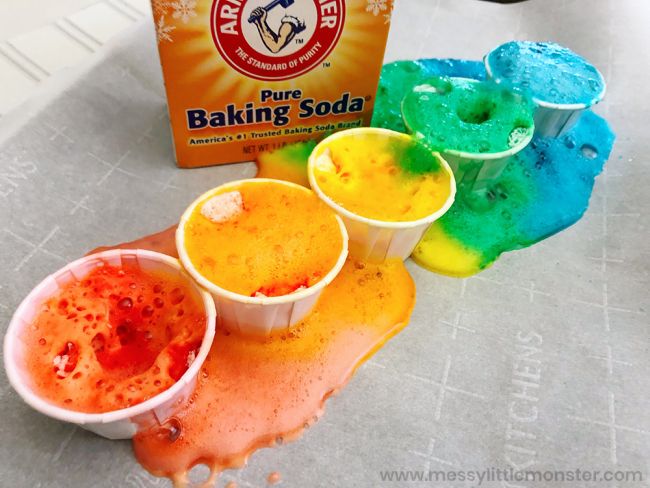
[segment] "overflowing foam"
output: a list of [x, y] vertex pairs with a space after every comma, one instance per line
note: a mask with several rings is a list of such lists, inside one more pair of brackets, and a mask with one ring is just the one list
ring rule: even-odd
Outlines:
[[602, 76], [597, 69], [583, 58], [569, 49], [554, 43], [544, 42], [512, 41], [499, 46], [485, 58], [493, 80], [513, 89], [530, 94], [535, 100], [555, 104], [583, 104], [589, 106], [602, 98], [605, 90], [605, 84]]
[[485, 79], [485, 72], [481, 64], [471, 61], [448, 59], [423, 59], [419, 60], [398, 61], [384, 65], [380, 78], [371, 126], [389, 128], [396, 131], [406, 133], [406, 128], [402, 119], [401, 103], [406, 93], [422, 80], [435, 76], [457, 76], [456, 73], [463, 71], [465, 77], [476, 79]]
[[[419, 263], [432, 270], [446, 274], [463, 276], [473, 274], [490, 265], [503, 252], [527, 247], [560, 231], [578, 221], [587, 209], [595, 178], [601, 171], [613, 145], [613, 135], [607, 123], [589, 111], [568, 135], [560, 139], [537, 138], [506, 167], [503, 174], [494, 181], [486, 193], [481, 194], [459, 191], [454, 205], [446, 215], [432, 226], [414, 252], [413, 257]], [[446, 259], [439, 251], [440, 247], [451, 247], [458, 249], [457, 259]], [[595, 154], [584, 155], [584, 147], [597, 149]]]
[[[267, 338], [247, 338], [218, 327], [213, 346], [198, 376], [197, 389], [180, 411], [159, 426], [140, 433], [133, 440], [134, 450], [140, 463], [153, 474], [170, 477], [178, 487], [188, 486], [188, 471], [197, 464], [207, 464], [212, 474], [206, 486], [213, 485], [220, 470], [243, 466], [250, 454], [259, 448], [282, 444], [296, 438], [322, 415], [326, 399], [344, 387], [356, 369], [388, 340], [407, 325], [415, 300], [415, 285], [401, 260], [392, 260], [380, 265], [348, 260], [339, 274], [325, 290], [312, 313], [289, 330], [278, 332]], [[154, 241], [157, 248], [172, 247], [175, 233], [171, 229], [152, 240], [149, 236], [115, 247], [122, 248], [145, 248]]]
[[166, 425], [139, 433], [134, 439], [134, 450], [139, 461], [152, 473], [171, 477], [180, 486], [187, 484], [187, 471], [197, 463], [204, 463], [215, 473], [224, 469], [243, 465], [250, 453], [259, 448], [281, 444], [298, 436], [321, 416], [325, 400], [344, 386], [358, 365], [405, 325], [414, 302], [414, 284], [400, 260], [378, 265], [349, 261], [331, 285], [326, 288], [316, 308], [308, 317], [291, 329], [262, 341], [246, 338], [218, 330], [213, 347], [199, 376], [199, 384], [188, 405], [174, 417], [174, 424], [180, 433]]
[[[220, 329], [200, 375], [197, 389], [182, 410], [160, 426], [136, 435], [133, 446], [139, 461], [152, 473], [172, 478], [178, 486], [186, 486], [188, 470], [197, 463], [207, 464], [213, 472], [208, 483], [214, 483], [220, 469], [243, 465], [249, 455], [258, 448], [280, 444], [297, 436], [321, 415], [325, 399], [345, 385], [357, 366], [406, 325], [414, 302], [414, 284], [399, 260], [377, 265], [349, 260], [333, 283], [325, 289], [314, 311], [294, 328], [262, 340], [247, 339]], [[504, 251], [530, 245], [574, 223], [586, 209], [595, 178], [609, 155], [615, 137], [605, 121], [588, 110], [573, 130], [561, 140], [535, 138], [482, 194], [459, 188], [453, 209], [431, 227], [413, 255], [417, 262], [437, 272], [455, 275], [472, 275], [489, 265]], [[400, 109], [403, 96], [435, 74], [481, 79], [485, 76], [481, 63], [452, 60], [424, 60], [389, 64], [384, 68], [373, 124], [395, 130], [404, 130]], [[260, 176], [282, 178], [307, 185], [307, 159], [312, 148], [311, 143], [285, 147], [259, 156]], [[176, 255], [173, 227], [162, 232], [121, 246], [131, 248], [150, 248]]]
[[45, 399], [69, 410], [92, 413], [107, 412], [136, 405], [169, 388], [185, 373], [199, 348], [205, 331], [206, 319], [200, 298], [180, 277], [158, 271], [143, 271], [138, 265], [126, 263], [119, 267], [106, 264], [93, 270], [81, 279], [63, 285], [56, 294], [42, 304], [30, 327], [26, 328], [22, 338], [26, 346], [25, 365], [30, 374], [34, 390]]
[[[433, 271], [454, 276], [468, 276], [479, 272], [489, 266], [504, 252], [527, 247], [564, 229], [579, 220], [587, 208], [595, 177], [600, 173], [612, 149], [615, 136], [606, 121], [590, 111], [586, 111], [573, 129], [561, 139], [533, 138], [532, 142], [510, 162], [502, 174], [491, 182], [483, 192], [477, 194], [461, 184], [457, 189], [455, 203], [447, 213], [430, 228], [412, 255], [417, 263]], [[401, 112], [403, 98], [436, 75], [484, 80], [486, 74], [482, 63], [477, 61], [445, 60], [400, 61], [388, 64], [383, 68], [372, 125], [398, 131], [406, 131]], [[308, 153], [301, 157], [295, 148], [287, 147], [273, 153], [260, 155], [266, 176], [282, 175], [281, 167], [290, 160], [294, 173], [306, 175]], [[279, 163], [275, 166], [268, 162], [273, 160]], [[296, 180], [305, 181], [303, 175]]]
[[531, 101], [495, 84], [460, 78], [435, 77], [417, 81], [411, 89], [405, 92], [401, 104], [402, 116], [409, 131], [423, 139], [428, 146], [437, 151], [460, 151], [468, 153], [497, 153], [509, 150], [532, 132], [533, 122], [533, 106]]
[[309, 188], [309, 185], [306, 168], [306, 164], [310, 154], [316, 145], [316, 141], [312, 140], [310, 141], [292, 144], [287, 145], [280, 149], [273, 151], [269, 151], [258, 153], [256, 162], [258, 167], [257, 177], [262, 178], [272, 178], [289, 181]]

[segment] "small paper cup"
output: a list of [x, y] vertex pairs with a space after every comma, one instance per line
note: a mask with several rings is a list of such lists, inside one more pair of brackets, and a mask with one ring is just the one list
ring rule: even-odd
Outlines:
[[[524, 149], [532, 140], [535, 129], [531, 127], [519, 143], [507, 150], [493, 153], [475, 153], [457, 150], [450, 150], [442, 151], [441, 154], [453, 171], [457, 186], [469, 187], [471, 191], [480, 192], [486, 190], [494, 179], [500, 175], [508, 164], [512, 157]], [[456, 77], [474, 83], [480, 83], [480, 80]], [[417, 137], [415, 133], [404, 120], [408, 131]]]
[[494, 153], [474, 153], [452, 150], [442, 152], [443, 156], [452, 169], [458, 186], [467, 186], [471, 191], [478, 192], [485, 191], [490, 185], [503, 171], [514, 156], [521, 151], [526, 148], [531, 141], [533, 136], [533, 130], [531, 129], [528, 135], [516, 145], [505, 151]]
[[191, 276], [213, 296], [218, 314], [218, 322], [227, 328], [248, 335], [266, 336], [275, 331], [289, 328], [304, 318], [312, 310], [325, 287], [331, 283], [341, 270], [347, 258], [348, 250], [348, 235], [341, 219], [336, 215], [342, 235], [342, 247], [338, 260], [332, 269], [317, 283], [303, 290], [286, 295], [273, 297], [252, 297], [233, 292], [214, 284], [200, 273], [192, 263], [185, 248], [185, 226], [197, 205], [216, 192], [235, 188], [244, 183], [265, 184], [270, 182], [284, 185], [310, 193], [308, 188], [286, 181], [262, 178], [256, 178], [230, 182], [204, 193], [191, 204], [182, 216], [176, 232], [176, 242], [181, 262]]
[[335, 202], [319, 187], [314, 171], [316, 160], [331, 141], [344, 137], [361, 137], [370, 134], [405, 140], [411, 140], [411, 136], [401, 133], [381, 128], [356, 128], [337, 132], [321, 141], [314, 149], [308, 160], [308, 177], [312, 188], [322, 200], [336, 212], [342, 219], [348, 232], [350, 254], [353, 258], [379, 263], [392, 258], [399, 258], [403, 260], [408, 258], [430, 225], [444, 215], [454, 202], [456, 191], [456, 185], [453, 173], [447, 162], [437, 153], [433, 153], [439, 160], [441, 165], [450, 177], [450, 194], [442, 207], [435, 212], [423, 218], [413, 221], [396, 222], [373, 219], [357, 215]]
[[[535, 126], [535, 134], [544, 137], [558, 138], [573, 128], [585, 110], [598, 103], [604, 98], [606, 91], [606, 85], [601, 73], [597, 72], [603, 82], [603, 90], [595, 96], [593, 100], [589, 103], [561, 104], [549, 102], [533, 96], [532, 99], [535, 104], [534, 122]], [[484, 64], [488, 79], [500, 84], [501, 79], [495, 79], [490, 62], [491, 54], [502, 46], [497, 46], [484, 57]]]
[[592, 105], [584, 104], [555, 104], [542, 101], [538, 99], [533, 99], [536, 105], [534, 117], [536, 132], [539, 136], [544, 137], [558, 138], [574, 127], [584, 111]]
[[[198, 373], [208, 354], [214, 338], [216, 315], [214, 303], [209, 293], [199, 287], [184, 271], [177, 260], [166, 255], [146, 250], [111, 250], [87, 256], [71, 263], [43, 280], [22, 302], [13, 316], [4, 339], [4, 364], [10, 383], [27, 404], [36, 410], [52, 418], [71, 423], [110, 439], [125, 439], [133, 437], [138, 430], [162, 424], [177, 411], [194, 390]], [[39, 306], [66, 284], [74, 280], [81, 279], [92, 270], [103, 263], [119, 265], [125, 262], [136, 263], [146, 270], [163, 270], [181, 276], [200, 298], [204, 306], [206, 319], [206, 329], [199, 352], [189, 368], [179, 380], [166, 390], [143, 402], [128, 408], [102, 413], [85, 413], [66, 409], [53, 404], [39, 396], [31, 386], [32, 378], [25, 368], [23, 359], [27, 351], [24, 343], [21, 339], [21, 331], [30, 325]]]

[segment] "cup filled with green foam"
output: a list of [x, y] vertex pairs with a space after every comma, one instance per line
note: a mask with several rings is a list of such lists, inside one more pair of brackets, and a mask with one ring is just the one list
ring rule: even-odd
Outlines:
[[349, 236], [349, 251], [353, 258], [379, 262], [392, 258], [407, 259], [428, 227], [451, 207], [455, 198], [456, 186], [452, 171], [446, 161], [442, 157], [406, 134], [379, 128], [356, 128], [335, 133], [319, 143], [310, 155], [308, 163], [308, 175], [311, 186], [318, 196], [342, 218]]
[[606, 85], [602, 75], [597, 69], [583, 58], [569, 49], [555, 43], [545, 42], [513, 41], [498, 46], [485, 56], [484, 61], [488, 78], [499, 84], [531, 97], [536, 106], [535, 115], [535, 123], [536, 133], [544, 137], [559, 137], [571, 129], [584, 111], [604, 99]]
[[474, 191], [486, 190], [492, 181], [499, 176], [512, 158], [529, 144], [534, 132], [533, 112], [534, 107], [530, 99], [490, 82], [483, 82], [464, 78], [432, 77], [413, 87], [402, 100], [402, 115], [408, 131], [416, 138], [432, 150], [439, 151], [452, 168], [458, 185], [462, 185]]

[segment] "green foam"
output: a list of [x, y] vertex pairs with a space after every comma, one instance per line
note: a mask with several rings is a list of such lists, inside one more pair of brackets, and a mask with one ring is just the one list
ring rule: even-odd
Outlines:
[[[504, 252], [527, 247], [564, 229], [579, 220], [587, 209], [595, 178], [601, 171], [611, 151], [615, 136], [606, 121], [588, 109], [569, 133], [558, 139], [535, 137], [488, 186], [485, 192], [475, 193], [462, 186], [458, 188], [454, 205], [426, 234], [435, 243], [436, 236], [441, 234], [451, 240], [474, 266], [473, 256], [479, 256], [478, 269], [471, 269], [460, 260], [458, 264], [450, 260], [440, 267], [435, 259], [438, 250], [435, 245], [426, 247], [426, 252], [416, 252], [418, 262], [430, 269], [453, 275], [466, 275], [478, 272], [491, 264]], [[485, 78], [482, 62], [455, 60], [419, 60], [387, 64], [383, 70], [372, 125], [404, 132], [405, 128], [401, 116], [401, 103], [405, 94], [435, 75], [445, 75], [481, 79]], [[305, 176], [309, 145], [299, 145], [293, 148], [289, 145], [283, 150], [292, 153], [292, 160]], [[425, 165], [420, 166], [417, 152], [406, 158], [405, 169], [415, 174], [430, 169]]]
[[442, 171], [442, 167], [438, 158], [433, 155], [430, 149], [416, 141], [413, 140], [407, 144], [401, 143], [391, 143], [389, 147], [390, 152], [394, 155], [396, 160], [405, 173], [413, 175], [434, 174]]
[[427, 145], [437, 151], [460, 151], [470, 153], [497, 153], [506, 151], [517, 145], [531, 133], [533, 125], [533, 105], [531, 101], [493, 83], [458, 78], [434, 77], [423, 80], [412, 88], [405, 96], [402, 102], [402, 114], [409, 131], [422, 138]]
[[383, 66], [380, 78], [371, 126], [386, 128], [401, 132], [406, 132], [401, 110], [401, 102], [405, 94], [409, 92], [412, 88], [422, 80], [434, 76], [462, 76], [473, 79], [484, 80], [486, 76], [483, 65], [479, 62], [454, 59], [422, 59], [418, 60], [410, 60], [396, 61]]
[[496, 260], [501, 253], [530, 246], [564, 229], [579, 220], [587, 209], [595, 178], [601, 171], [611, 151], [615, 137], [606, 121], [589, 110], [584, 112], [576, 126], [565, 136], [557, 139], [536, 137], [522, 152], [512, 159], [502, 174], [493, 181], [486, 193], [467, 192], [461, 187], [457, 193], [455, 202], [450, 211], [434, 224], [465, 247], [481, 256], [480, 267], [484, 268]]
[[406, 133], [406, 128], [403, 121], [400, 103], [404, 94], [411, 90], [412, 86], [422, 79], [423, 75], [423, 70], [421, 65], [415, 61], [399, 61], [383, 66], [377, 93], [377, 102], [374, 109], [372, 126], [389, 128], [396, 131]]
[[517, 244], [523, 240], [519, 223], [527, 214], [527, 210], [538, 197], [538, 189], [534, 181], [526, 175], [525, 168], [518, 159], [510, 163], [497, 180], [486, 193], [476, 193], [458, 190], [454, 204], [444, 217], [437, 222], [446, 234], [460, 242], [467, 248], [479, 252], [481, 256], [481, 267], [485, 267], [494, 261], [505, 250], [510, 250], [522, 247]]
[[317, 144], [317, 140], [306, 141], [297, 143], [289, 144], [279, 150], [286, 159], [286, 162], [297, 166], [304, 166], [304, 162], [309, 158], [309, 156]]

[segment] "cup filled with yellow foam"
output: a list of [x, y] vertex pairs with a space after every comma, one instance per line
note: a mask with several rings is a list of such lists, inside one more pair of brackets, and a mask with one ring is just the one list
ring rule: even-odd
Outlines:
[[217, 309], [218, 319], [227, 329], [246, 334], [263, 335], [295, 325], [312, 310], [323, 290], [337, 275], [345, 263], [348, 251], [348, 236], [342, 220], [309, 189], [289, 182], [271, 179], [257, 178], [230, 182], [207, 192], [190, 205], [182, 217], [176, 233], [176, 242], [181, 261], [190, 274], [213, 295]]
[[6, 334], [4, 344], [5, 369], [12, 386], [31, 407], [50, 417], [75, 424], [110, 439], [130, 438], [139, 430], [162, 424], [174, 414], [193, 392], [198, 374], [210, 350], [215, 333], [216, 311], [211, 295], [197, 285], [173, 257], [146, 250], [113, 250], [87, 256], [69, 264], [43, 280], [24, 300], [15, 312]]
[[314, 149], [308, 161], [308, 175], [311, 186], [323, 201], [338, 213], [345, 223], [350, 239], [350, 254], [355, 258], [379, 262], [392, 258], [407, 259], [430, 224], [441, 217], [452, 205], [455, 197], [456, 187], [453, 174], [447, 162], [437, 153], [432, 151], [408, 135], [381, 128], [359, 128], [338, 132], [321, 141]]

